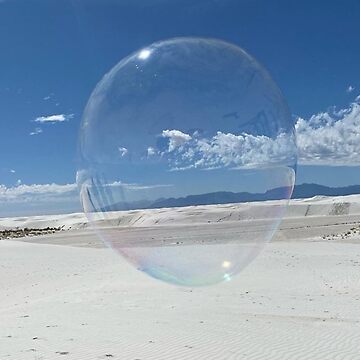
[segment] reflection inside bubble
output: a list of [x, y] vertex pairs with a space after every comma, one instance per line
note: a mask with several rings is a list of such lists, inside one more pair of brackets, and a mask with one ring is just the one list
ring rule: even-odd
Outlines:
[[84, 113], [80, 138], [81, 162], [77, 176], [84, 211], [103, 241], [141, 270], [158, 279], [181, 285], [198, 286], [229, 280], [255, 258], [272, 236], [282, 218], [294, 185], [296, 164], [296, 148], [293, 123], [284, 98], [268, 74], [252, 57], [236, 46], [218, 40], [186, 38], [156, 43], [125, 58], [109, 72], [97, 86], [90, 98]]

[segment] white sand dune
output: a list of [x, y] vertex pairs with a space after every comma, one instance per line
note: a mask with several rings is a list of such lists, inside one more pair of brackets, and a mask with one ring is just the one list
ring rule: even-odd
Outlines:
[[[293, 201], [275, 238], [255, 261], [230, 282], [211, 287], [189, 289], [171, 286], [152, 279], [133, 268], [111, 250], [103, 247], [101, 243], [87, 227], [86, 219], [80, 214], [10, 219], [0, 219], [1, 228], [28, 227], [71, 227], [72, 231], [14, 241], [0, 241], [0, 359], [33, 360], [72, 359], [171, 360], [233, 359], [260, 360], [338, 360], [360, 359], [360, 235], [356, 229], [360, 223], [360, 196], [349, 196], [336, 198], [317, 198]], [[179, 229], [195, 219], [195, 223], [223, 218], [223, 226], [232, 221], [223, 214], [231, 212], [231, 204], [206, 208], [207, 216], [203, 215], [204, 207], [152, 210], [145, 225], [137, 220], [134, 224], [146, 232], [148, 227], [166, 225], [167, 219], [178, 216]], [[245, 203], [238, 212], [251, 221], [261, 221], [261, 211], [247, 214]], [[125, 224], [132, 224], [144, 211], [128, 213]], [[257, 204], [261, 207], [272, 205], [268, 202]]]
[[[145, 227], [157, 225], [166, 225], [171, 222], [172, 224], [187, 225], [190, 223], [206, 223], [219, 220], [226, 221], [231, 221], [234, 219], [226, 215], [233, 213], [240, 214], [242, 219], [247, 219], [252, 220], [261, 219], [268, 216], [270, 208], [276, 207], [280, 202], [274, 201], [248, 203], [184, 207], [178, 208], [168, 208], [145, 210], [121, 211], [121, 222], [118, 221], [119, 217], [119, 212], [107, 213], [106, 218], [109, 222], [112, 220], [116, 221], [116, 226], [128, 226]], [[301, 199], [291, 200], [284, 216], [285, 219], [301, 217], [334, 216], [343, 215], [341, 216], [360, 215], [360, 195], [350, 195], [348, 196], [331, 197], [319, 196], [307, 199]], [[87, 228], [88, 224], [86, 216], [82, 213], [72, 213], [74, 214], [36, 216], [24, 217], [0, 218], [0, 229], [31, 228], [61, 227], [66, 230], [73, 229], [73, 230]]]

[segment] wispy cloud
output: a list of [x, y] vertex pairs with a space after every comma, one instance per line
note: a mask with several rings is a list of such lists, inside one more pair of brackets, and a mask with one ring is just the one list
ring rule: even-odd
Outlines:
[[352, 93], [355, 89], [356, 88], [351, 85], [349, 85], [346, 91], [348, 92], [346, 93]]
[[41, 123], [59, 123], [63, 122], [68, 121], [74, 117], [74, 114], [57, 114], [55, 115], [43, 116], [37, 117], [34, 121], [34, 122]]
[[[74, 117], [74, 114], [54, 114], [56, 115], [40, 116], [38, 117], [33, 120], [33, 122], [43, 125], [45, 124], [49, 124], [62, 123], [68, 121]], [[41, 127], [36, 127], [33, 131], [28, 134], [32, 136], [41, 134], [43, 131]]]
[[29, 133], [30, 136], [38, 135], [42, 133], [44, 131], [40, 128], [39, 127], [35, 128], [32, 132]]
[[115, 187], [122, 187], [128, 190], [144, 190], [160, 188], [165, 188], [172, 187], [175, 185], [169, 184], [149, 184], [149, 185], [134, 183], [125, 183], [117, 181], [114, 182], [106, 185], [104, 186]]
[[13, 169], [8, 170], [11, 172], [9, 173], [13, 173], [13, 174], [17, 172]]

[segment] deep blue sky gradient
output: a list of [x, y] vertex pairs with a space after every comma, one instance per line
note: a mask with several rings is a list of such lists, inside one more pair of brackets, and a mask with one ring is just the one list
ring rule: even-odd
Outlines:
[[[78, 130], [82, 112], [91, 91], [104, 74], [123, 57], [136, 50], [155, 41], [178, 36], [195, 36], [220, 38], [237, 44], [254, 56], [268, 69], [286, 97], [293, 114], [307, 118], [312, 114], [324, 111], [332, 106], [343, 107], [353, 100], [360, 88], [360, 56], [359, 33], [360, 2], [356, 0], [337, 1], [241, 0], [206, 1], [166, 0], [143, 1], [119, 0], [58, 0], [30, 1], [8, 0], [0, 3], [0, 148], [1, 158], [0, 171], [1, 183], [11, 187], [19, 178], [25, 184], [42, 183], [74, 183], [76, 167], [76, 149]], [[315, 182], [334, 186], [359, 183], [359, 167], [302, 167], [298, 171], [298, 183]], [[61, 113], [75, 114], [74, 118], [62, 124], [47, 124], [42, 126], [44, 132], [36, 136], [28, 135], [37, 126], [33, 121], [36, 117]], [[345, 91], [349, 85], [355, 86], [355, 91], [350, 94]], [[51, 94], [51, 99], [43, 100]], [[14, 175], [10, 169], [17, 170]]]

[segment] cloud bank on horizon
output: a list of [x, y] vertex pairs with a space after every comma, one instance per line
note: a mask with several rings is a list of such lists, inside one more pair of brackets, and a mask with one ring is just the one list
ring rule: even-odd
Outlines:
[[[259, 136], [244, 133], [239, 135], [228, 133], [219, 132], [210, 139], [198, 137], [196, 133], [192, 134], [187, 134], [175, 129], [171, 130], [167, 129], [162, 132], [162, 137], [168, 139], [168, 146], [165, 152], [156, 152], [152, 147], [147, 156], [167, 154], [170, 158], [172, 170], [184, 170], [192, 168], [203, 169], [210, 169], [231, 166], [235, 168], [258, 168], [273, 165], [292, 165], [295, 161], [296, 153], [291, 135], [281, 133], [274, 139], [263, 135]], [[312, 115], [308, 120], [298, 117], [295, 126], [297, 142], [298, 165], [335, 166], [360, 166], [360, 95], [347, 107], [340, 110], [332, 109], [328, 111]]]
[[[29, 203], [64, 202], [70, 199], [78, 199], [78, 189], [77, 184], [73, 183], [69, 184], [58, 184], [54, 183], [50, 184], [34, 184], [30, 185], [22, 184], [20, 180], [17, 186], [8, 187], [0, 184], [0, 203], [22, 203], [20, 204]], [[116, 181], [107, 185], [110, 187], [122, 187], [129, 190], [139, 191], [173, 186], [170, 184], [154, 184], [148, 185], [133, 183], [124, 183]]]

